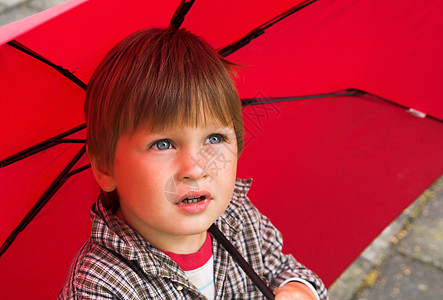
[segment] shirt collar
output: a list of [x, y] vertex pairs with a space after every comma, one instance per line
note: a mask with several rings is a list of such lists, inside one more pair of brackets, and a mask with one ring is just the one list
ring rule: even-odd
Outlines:
[[243, 218], [240, 214], [241, 209], [240, 207], [246, 198], [252, 183], [252, 179], [251, 178], [247, 179], [236, 179], [233, 195], [231, 199], [230, 204], [223, 214], [219, 218], [216, 223], [230, 241], [235, 241], [238, 233], [242, 231], [243, 225], [242, 226]]

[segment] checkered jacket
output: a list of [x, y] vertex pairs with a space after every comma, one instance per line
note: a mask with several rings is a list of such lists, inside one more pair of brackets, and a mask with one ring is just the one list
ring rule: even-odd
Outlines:
[[[207, 299], [189, 281], [179, 266], [166, 255], [144, 239], [130, 227], [121, 222], [117, 217], [105, 209], [100, 198], [90, 211], [93, 224], [90, 238], [79, 251], [73, 261], [65, 283], [57, 299]], [[246, 196], [252, 180], [237, 180], [230, 205], [215, 223], [219, 228], [234, 245], [254, 269], [273, 290], [288, 278], [296, 277], [309, 281], [316, 289], [321, 300], [327, 299], [326, 290], [320, 279], [311, 271], [299, 263], [290, 255], [281, 254], [282, 240], [281, 235], [270, 222], [252, 204]], [[217, 299], [264, 299], [264, 297], [254, 284], [224, 249], [213, 238], [214, 276]]]

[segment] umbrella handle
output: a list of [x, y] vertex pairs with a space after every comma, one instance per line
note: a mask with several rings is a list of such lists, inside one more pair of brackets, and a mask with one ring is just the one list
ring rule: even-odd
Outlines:
[[232, 244], [217, 227], [214, 223], [208, 230], [229, 253], [237, 263], [250, 278], [255, 284], [258, 288], [268, 300], [274, 300], [274, 294], [270, 289], [252, 268]]

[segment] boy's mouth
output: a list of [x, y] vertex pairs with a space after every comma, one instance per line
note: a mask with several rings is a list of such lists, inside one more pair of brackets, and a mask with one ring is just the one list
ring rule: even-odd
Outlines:
[[194, 203], [202, 201], [207, 198], [205, 196], [202, 196], [198, 197], [192, 197], [186, 198], [180, 202], [184, 203], [188, 203], [186, 204]]
[[186, 194], [182, 196], [177, 204], [181, 204], [179, 203], [186, 204], [191, 204], [200, 202], [206, 200], [204, 199], [209, 199], [209, 201], [212, 197], [210, 193], [206, 191], [202, 190], [198, 191], [190, 191], [186, 193]]

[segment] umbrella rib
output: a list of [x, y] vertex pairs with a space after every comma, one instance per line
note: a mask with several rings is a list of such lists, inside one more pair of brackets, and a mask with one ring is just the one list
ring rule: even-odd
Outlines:
[[58, 135], [37, 144], [19, 152], [8, 157], [0, 162], [0, 168], [2, 168], [26, 158], [57, 145], [61, 143], [78, 143], [85, 142], [84, 140], [76, 139], [62, 139], [70, 135], [78, 132], [86, 128], [85, 124], [76, 127]]
[[80, 167], [66, 174], [66, 175], [68, 178], [85, 170], [89, 169], [91, 166], [91, 164], [87, 164], [87, 165]]
[[[51, 184], [19, 224], [11, 233], [7, 238], [3, 244], [0, 249], [0, 257], [4, 254], [6, 250], [10, 247], [21, 231], [23, 231], [48, 202], [57, 191], [59, 190], [69, 177], [70, 171], [85, 153], [85, 147], [84, 145], [76, 155], [68, 164]], [[79, 173], [75, 171], [71, 172], [71, 175]], [[77, 169], [77, 170], [85, 168], [87, 166]]]
[[[242, 106], [247, 106], [258, 105], [290, 101], [294, 101], [311, 99], [315, 99], [333, 97], [358, 97], [362, 98], [366, 95], [376, 98], [387, 103], [401, 108], [411, 112], [415, 110], [410, 107], [402, 105], [398, 103], [393, 101], [371, 93], [359, 89], [353, 88], [349, 88], [344, 91], [322, 94], [304, 96], [282, 97], [267, 97], [249, 98], [245, 98], [241, 99], [242, 103]], [[438, 118], [431, 115], [426, 114], [422, 113], [424, 117], [431, 119], [438, 122], [443, 123], [443, 120]]]
[[358, 92], [350, 91], [348, 92], [338, 92], [323, 94], [303, 96], [285, 97], [268, 97], [252, 98], [248, 98], [242, 99], [242, 106], [248, 106], [265, 104], [269, 103], [273, 103], [290, 101], [294, 101], [312, 99], [322, 98], [335, 97], [358, 96]]
[[86, 143], [86, 140], [84, 139], [62, 139], [58, 142], [60, 143], [64, 143], [79, 144], [84, 143], [82, 144]]
[[315, 2], [319, 0], [305, 0], [292, 8], [286, 12], [283, 13], [271, 20], [261, 26], [264, 30], [270, 27], [289, 16], [293, 14]]
[[[413, 108], [401, 104], [394, 101], [390, 100], [369, 92], [354, 88], [348, 88], [347, 91], [355, 94], [355, 96], [359, 97], [363, 97], [364, 95], [368, 95], [376, 98], [383, 101], [406, 110], [411, 111], [413, 110]], [[425, 117], [441, 123], [443, 123], [443, 120], [428, 114], [423, 113]]]
[[265, 33], [265, 30], [282, 20], [297, 12], [313, 3], [318, 0], [305, 0], [274, 18], [265, 23], [253, 30], [237, 41], [217, 51], [223, 58], [231, 54], [250, 43], [252, 40]]
[[46, 58], [44, 57], [15, 40], [13, 40], [7, 43], [7, 44], [28, 55], [48, 65], [56, 70], [64, 76], [70, 80], [84, 90], [86, 90], [87, 86], [87, 85], [72, 73], [68, 70], [64, 68], [61, 66], [55, 64]]

